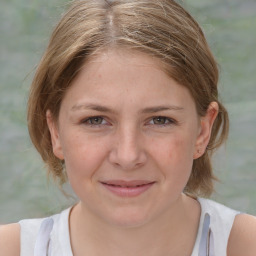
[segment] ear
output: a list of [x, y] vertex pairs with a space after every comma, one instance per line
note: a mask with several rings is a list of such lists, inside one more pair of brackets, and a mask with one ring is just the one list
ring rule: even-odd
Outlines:
[[50, 110], [47, 110], [46, 115], [47, 122], [48, 128], [50, 132], [52, 145], [53, 152], [55, 156], [61, 160], [64, 160], [63, 152], [60, 139], [59, 132], [56, 122], [53, 118], [52, 114]]
[[215, 120], [218, 114], [219, 108], [218, 103], [216, 102], [211, 102], [209, 106], [205, 116], [201, 117], [200, 123], [200, 127], [198, 136], [196, 142], [194, 154], [194, 159], [196, 159], [200, 157], [204, 154], [206, 148], [209, 142], [211, 135], [212, 128]]

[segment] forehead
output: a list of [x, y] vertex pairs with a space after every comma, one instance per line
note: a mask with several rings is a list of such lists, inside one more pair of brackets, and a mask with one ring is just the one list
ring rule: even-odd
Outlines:
[[158, 59], [140, 52], [123, 50], [108, 50], [97, 55], [86, 62], [73, 82], [66, 95], [73, 99], [75, 101], [79, 101], [88, 98], [92, 100], [110, 103], [124, 100], [125, 102], [136, 103], [140, 102], [140, 104], [148, 103], [157, 104], [162, 101], [172, 101], [173, 103], [183, 101], [192, 100], [189, 91], [183, 86], [179, 84], [165, 72], [163, 63]]
[[151, 56], [148, 54], [135, 50], [128, 50], [127, 47], [123, 47], [119, 48], [112, 48], [98, 51], [94, 54], [86, 61], [81, 70], [83, 72], [87, 72], [90, 76], [89, 71], [97, 71], [102, 72], [102, 70], [108, 67], [110, 69], [117, 70], [119, 67], [121, 71], [125, 69], [129, 72], [132, 68], [141, 69], [154, 69], [165, 72], [166, 67], [165, 63], [158, 58]]

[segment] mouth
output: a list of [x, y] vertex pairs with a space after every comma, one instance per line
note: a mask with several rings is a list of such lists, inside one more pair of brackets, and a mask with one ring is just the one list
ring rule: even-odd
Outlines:
[[133, 197], [138, 196], [145, 192], [152, 187], [155, 183], [155, 182], [148, 181], [142, 180], [125, 181], [121, 180], [113, 180], [109, 181], [105, 181], [100, 183], [109, 191], [118, 196], [125, 197]]

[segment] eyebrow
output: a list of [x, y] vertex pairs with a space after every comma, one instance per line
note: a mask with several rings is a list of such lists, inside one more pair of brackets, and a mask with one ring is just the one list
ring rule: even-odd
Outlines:
[[[81, 104], [77, 105], [77, 104], [70, 109], [73, 111], [77, 111], [83, 109], [87, 109], [94, 110], [100, 112], [116, 113], [116, 111], [112, 109], [105, 106], [94, 104]], [[164, 106], [148, 107], [141, 110], [141, 113], [145, 114], [146, 113], [156, 113], [162, 111], [180, 111], [184, 110], [184, 108], [179, 106], [171, 105], [162, 105]]]
[[156, 112], [172, 110], [179, 111], [184, 110], [184, 108], [177, 106], [171, 105], [167, 105], [169, 106], [162, 106], [150, 107], [146, 108], [141, 111], [143, 113], [156, 113]]
[[97, 111], [102, 112], [106, 112], [115, 113], [116, 111], [109, 108], [105, 106], [94, 104], [81, 104], [77, 105], [78, 104], [74, 105], [71, 109], [73, 111], [77, 111], [83, 109], [88, 109]]

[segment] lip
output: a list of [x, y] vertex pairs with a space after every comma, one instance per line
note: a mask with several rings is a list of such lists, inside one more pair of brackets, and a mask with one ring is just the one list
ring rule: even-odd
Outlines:
[[108, 180], [100, 183], [108, 190], [114, 194], [121, 197], [135, 197], [140, 195], [145, 192], [152, 187], [155, 183], [155, 182], [143, 180], [134, 180], [130, 181], [118, 180]]

